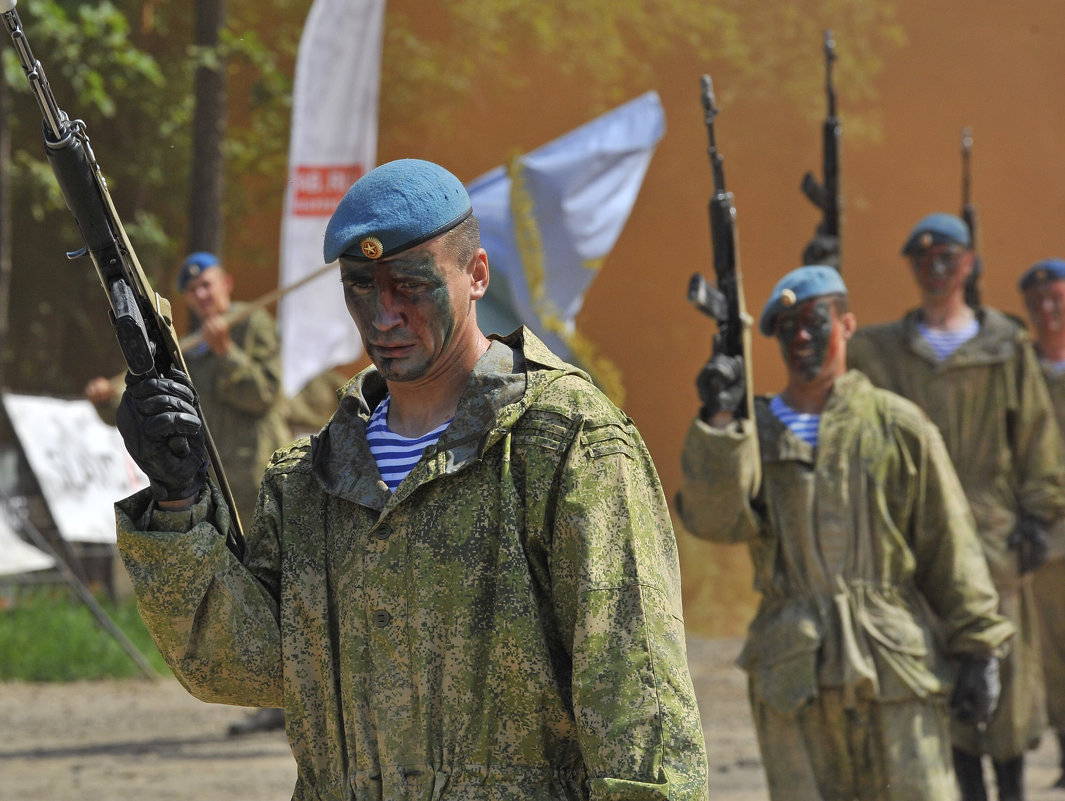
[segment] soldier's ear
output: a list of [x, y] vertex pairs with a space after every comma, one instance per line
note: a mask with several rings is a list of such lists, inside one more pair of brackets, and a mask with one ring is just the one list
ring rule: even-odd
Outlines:
[[839, 318], [845, 340], [851, 338], [857, 327], [856, 316], [851, 312], [845, 312]]
[[471, 283], [471, 296], [474, 300], [478, 300], [483, 297], [487, 289], [489, 282], [489, 266], [486, 252], [483, 248], [479, 248], [472, 258], [470, 267]]

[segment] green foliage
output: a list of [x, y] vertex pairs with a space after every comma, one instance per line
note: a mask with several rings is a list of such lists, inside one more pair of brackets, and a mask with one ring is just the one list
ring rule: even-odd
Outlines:
[[[823, 116], [822, 36], [825, 28], [834, 28], [840, 56], [838, 88], [847, 95], [847, 111], [848, 136], [876, 136], [877, 123], [867, 103], [876, 97], [875, 79], [884, 67], [884, 52], [905, 42], [892, 2], [884, 0], [765, 0], [756, 5], [740, 0], [671, 0], [669, 4], [654, 0], [544, 0], [535, 4], [516, 0], [466, 0], [446, 4], [446, 26], [425, 22], [422, 8], [411, 2], [389, 2], [381, 99], [382, 128], [392, 120], [404, 146], [459, 130], [467, 98], [525, 91], [533, 102], [549, 104], [552, 100], [535, 94], [536, 79], [547, 69], [574, 80], [569, 102], [582, 102], [592, 116], [644, 90], [663, 87], [663, 63], [680, 55], [691, 59], [693, 77], [707, 71], [714, 76], [719, 100], [731, 105], [738, 98], [756, 100], [782, 93], [812, 120]], [[417, 119], [411, 120], [410, 108], [419, 108]]]
[[[39, 586], [18, 589], [11, 593], [7, 608], [0, 611], [0, 680], [19, 680], [43, 682], [132, 677], [142, 676], [141, 671], [115, 639], [100, 627], [87, 607], [65, 586]], [[101, 605], [116, 624], [161, 676], [170, 672], [150, 638], [138, 614], [133, 599], [117, 603], [100, 600]]]

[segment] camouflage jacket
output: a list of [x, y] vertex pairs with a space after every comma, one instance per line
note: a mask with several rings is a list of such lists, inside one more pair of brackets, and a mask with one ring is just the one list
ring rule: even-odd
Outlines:
[[1007, 540], [1021, 513], [1049, 521], [1065, 514], [1065, 462], [1060, 435], [1033, 348], [1026, 332], [1002, 313], [986, 308], [979, 311], [980, 332], [941, 363], [918, 332], [918, 312], [912, 311], [899, 321], [859, 329], [848, 345], [848, 363], [867, 374], [874, 384], [896, 392], [920, 405], [940, 430], [970, 504], [993, 577], [1000, 592], [1015, 589], [1020, 579], [1016, 552], [1007, 548]]
[[[816, 450], [785, 427], [769, 409], [769, 398], [756, 398], [757, 439], [750, 421], [717, 430], [696, 417], [687, 435], [682, 456], [683, 483], [677, 500], [683, 521], [693, 534], [716, 542], [749, 544], [761, 603], [739, 662], [751, 675], [753, 693], [782, 713], [789, 713], [818, 693], [818, 687], [841, 687], [847, 695], [890, 701], [941, 694], [949, 687], [952, 667], [946, 657], [997, 652], [1014, 630], [996, 611], [998, 602], [964, 496], [938, 432], [915, 404], [873, 387], [864, 375], [852, 370], [837, 380], [821, 417]], [[939, 645], [928, 609], [941, 619], [946, 651]]]
[[299, 774], [294, 799], [702, 799], [708, 794], [705, 746], [686, 658], [676, 542], [655, 467], [638, 431], [582, 374], [559, 360], [526, 330], [493, 344], [472, 373], [455, 419], [393, 495], [386, 490], [365, 440], [365, 425], [387, 387], [372, 367], [352, 379], [333, 418], [321, 433], [277, 453], [266, 473], [243, 565], [232, 558], [219, 533], [228, 521], [215, 495], [207, 492], [189, 512], [155, 512], [144, 492], [118, 504], [120, 548], [137, 592], [142, 616], [178, 678], [196, 697], [213, 702], [283, 707]]
[[[280, 347], [274, 319], [261, 308], [231, 327], [232, 347], [226, 357], [219, 357], [203, 342], [183, 354], [198, 393], [202, 410], [218, 449], [240, 514], [247, 526], [255, 508], [260, 479], [274, 451], [288, 443], [291, 438], [284, 416], [285, 400], [280, 381]], [[242, 304], [234, 302], [232, 311], [239, 312]]]

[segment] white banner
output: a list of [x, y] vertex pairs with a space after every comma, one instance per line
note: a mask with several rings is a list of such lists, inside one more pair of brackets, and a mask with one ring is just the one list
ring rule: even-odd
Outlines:
[[0, 514], [0, 575], [20, 575], [24, 573], [52, 568], [55, 564], [55, 559], [33, 546], [20, 539], [10, 527], [3, 514]]
[[112, 543], [116, 541], [113, 502], [149, 485], [147, 479], [128, 455], [117, 429], [102, 422], [90, 401], [7, 394], [3, 396], [3, 402], [23, 452], [35, 476], [60, 534], [68, 541]]
[[[288, 177], [281, 231], [280, 286], [287, 286], [325, 265], [322, 253], [325, 225], [348, 187], [372, 167], [376, 158], [379, 82], [385, 0], [314, 0], [301, 39], [295, 72]], [[360, 337], [347, 312], [337, 277], [316, 279], [285, 296], [278, 305], [283, 385], [288, 396], [295, 395], [308, 381], [329, 368], [356, 360], [362, 352]]]

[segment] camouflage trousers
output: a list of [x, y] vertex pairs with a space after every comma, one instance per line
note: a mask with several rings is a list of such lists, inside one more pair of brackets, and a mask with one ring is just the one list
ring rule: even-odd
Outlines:
[[1065, 558], [1058, 558], [1047, 562], [1035, 572], [1033, 584], [1037, 615], [1040, 622], [1042, 664], [1045, 678], [1047, 715], [1051, 727], [1059, 731], [1065, 730]]
[[780, 715], [752, 694], [750, 700], [769, 789], [771, 801], [941, 801], [955, 797], [947, 708], [943, 698], [877, 704], [859, 699], [856, 708], [845, 708], [842, 690], [821, 688], [818, 696], [791, 715]]

